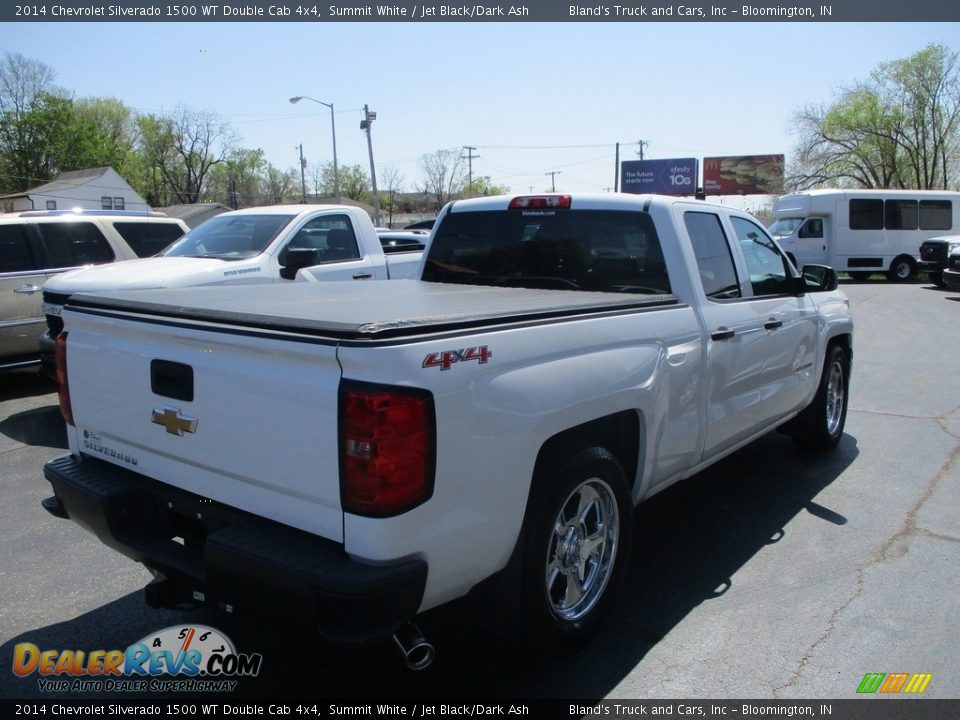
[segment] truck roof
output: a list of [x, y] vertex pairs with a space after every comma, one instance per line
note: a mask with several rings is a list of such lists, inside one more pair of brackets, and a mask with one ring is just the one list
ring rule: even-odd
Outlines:
[[515, 323], [543, 321], [569, 316], [575, 317], [593, 313], [643, 311], [660, 306], [679, 304], [674, 295], [625, 295], [613, 293], [455, 285], [408, 280], [302, 283], [271, 286], [219, 286], [72, 295], [66, 307], [99, 311], [119, 311], [163, 317], [172, 322], [205, 322], [312, 336], [334, 340], [378, 340]]

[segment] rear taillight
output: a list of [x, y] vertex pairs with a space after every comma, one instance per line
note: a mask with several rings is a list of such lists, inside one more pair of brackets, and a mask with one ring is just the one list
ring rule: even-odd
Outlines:
[[430, 393], [420, 390], [355, 383], [345, 383], [340, 390], [340, 442], [341, 502], [344, 511], [362, 515], [383, 517], [402, 513], [428, 500], [433, 490], [435, 447], [434, 439], [435, 429], [433, 400]]
[[68, 333], [62, 331], [55, 339], [55, 376], [58, 387], [60, 410], [65, 421], [73, 426], [74, 422], [70, 397], [67, 370], [67, 350], [66, 345]]

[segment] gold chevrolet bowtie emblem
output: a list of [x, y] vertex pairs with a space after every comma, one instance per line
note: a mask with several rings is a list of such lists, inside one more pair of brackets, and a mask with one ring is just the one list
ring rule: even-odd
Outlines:
[[195, 433], [198, 423], [198, 419], [182, 415], [178, 408], [166, 407], [162, 408], [154, 408], [152, 411], [152, 422], [163, 426], [168, 433], [182, 436], [184, 432]]

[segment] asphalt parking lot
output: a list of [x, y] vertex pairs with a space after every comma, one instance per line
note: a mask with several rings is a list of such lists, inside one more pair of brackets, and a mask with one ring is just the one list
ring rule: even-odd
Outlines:
[[65, 452], [65, 439], [52, 386], [23, 371], [0, 376], [0, 699], [78, 697], [41, 690], [36, 675], [20, 679], [11, 671], [14, 646], [27, 641], [45, 649], [121, 649], [165, 627], [185, 623], [204, 623], [224, 631], [241, 651], [263, 654], [260, 676], [242, 681], [232, 697], [376, 699], [405, 698], [587, 698], [852, 698], [865, 673], [933, 673], [924, 697], [960, 698], [960, 667], [957, 580], [960, 550], [960, 296], [923, 283], [900, 285], [877, 280], [842, 285], [851, 299], [856, 325], [850, 407], [845, 436], [836, 452], [818, 457], [801, 454], [787, 437], [773, 433], [698, 476], [655, 497], [638, 510], [629, 580], [590, 642], [563, 654], [521, 654], [506, 640], [489, 641], [493, 619], [482, 605], [450, 607], [426, 616], [420, 624], [437, 648], [437, 660], [429, 670], [411, 674], [388, 643], [364, 649], [332, 647], [286, 629], [202, 610], [181, 613], [148, 609], [141, 591], [150, 578], [144, 569], [105, 547], [75, 524], [51, 517], [39, 506], [50, 490], [41, 473], [43, 462]]

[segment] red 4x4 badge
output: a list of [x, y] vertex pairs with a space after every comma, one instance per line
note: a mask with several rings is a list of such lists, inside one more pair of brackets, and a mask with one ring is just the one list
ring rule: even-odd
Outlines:
[[486, 364], [492, 356], [492, 351], [485, 345], [477, 347], [473, 347], [462, 349], [431, 353], [426, 356], [422, 364], [422, 368], [440, 367], [441, 371], [445, 371], [450, 369], [454, 363], [472, 361], [476, 361], [480, 364]]

